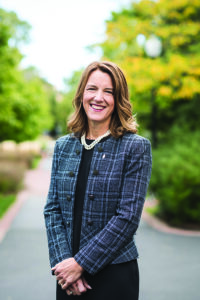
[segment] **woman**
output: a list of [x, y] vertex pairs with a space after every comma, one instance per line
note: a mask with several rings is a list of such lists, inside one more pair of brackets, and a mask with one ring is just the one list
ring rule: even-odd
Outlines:
[[127, 83], [123, 73], [119, 67], [112, 62], [92, 62], [84, 71], [77, 90], [74, 101], [75, 111], [68, 125], [72, 133], [57, 140], [55, 147], [53, 160], [51, 182], [46, 205], [44, 211], [48, 240], [50, 259], [52, 270], [57, 279], [57, 300], [66, 299], [70, 296], [93, 300], [104, 299], [122, 299], [131, 300], [138, 299], [139, 283], [139, 277], [137, 261], [138, 254], [133, 237], [137, 230], [150, 177], [151, 167], [151, 149], [149, 141], [137, 135], [137, 125], [132, 115], [131, 105], [129, 99]]

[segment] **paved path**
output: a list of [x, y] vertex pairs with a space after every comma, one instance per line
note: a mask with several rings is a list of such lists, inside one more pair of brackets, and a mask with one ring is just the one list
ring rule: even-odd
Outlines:
[[[9, 230], [0, 245], [0, 300], [55, 300], [55, 279], [50, 273], [47, 244], [43, 218], [43, 209], [48, 188], [50, 173], [50, 158], [46, 158], [41, 163], [39, 169], [32, 171], [28, 171], [26, 178], [26, 184], [28, 188], [27, 198], [18, 214], [15, 218]], [[136, 239], [140, 254], [139, 264], [140, 268], [140, 300], [200, 300], [199, 284], [200, 280], [200, 237], [180, 236], [163, 233], [151, 228], [142, 220]]]
[[42, 161], [39, 167], [39, 169], [27, 172], [26, 181], [28, 199], [25, 202], [14, 220], [9, 230], [0, 245], [0, 266], [1, 270], [0, 275], [0, 300], [55, 300], [55, 278], [51, 274], [49, 265], [47, 243], [43, 217], [43, 209], [48, 188], [50, 173], [50, 159], [47, 158]]
[[140, 255], [139, 264], [141, 277], [140, 282], [141, 291], [140, 292], [140, 300], [200, 300], [200, 291], [199, 287], [200, 283], [200, 237], [184, 236], [173, 235], [160, 232], [153, 229], [143, 222], [142, 222], [138, 232], [136, 241], [138, 246]]

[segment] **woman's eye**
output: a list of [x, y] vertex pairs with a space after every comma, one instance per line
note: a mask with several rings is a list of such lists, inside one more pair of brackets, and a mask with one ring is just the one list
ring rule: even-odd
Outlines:
[[106, 91], [106, 93], [114, 95], [113, 94], [113, 92], [111, 91]]

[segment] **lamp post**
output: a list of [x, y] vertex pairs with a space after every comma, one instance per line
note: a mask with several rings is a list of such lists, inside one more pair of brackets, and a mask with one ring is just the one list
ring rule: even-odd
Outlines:
[[144, 45], [144, 49], [147, 55], [152, 58], [155, 58], [161, 55], [162, 49], [162, 44], [160, 40], [160, 39], [153, 35], [148, 39], [147, 39]]
[[[156, 36], [152, 35], [149, 39], [147, 39], [144, 45], [144, 49], [148, 57], [154, 59], [161, 55], [162, 49], [162, 44], [160, 40]], [[154, 88], [152, 88], [151, 93], [152, 110], [151, 111], [151, 122], [152, 140], [152, 144], [155, 149], [157, 146], [157, 106], [155, 101], [156, 93], [156, 89]]]

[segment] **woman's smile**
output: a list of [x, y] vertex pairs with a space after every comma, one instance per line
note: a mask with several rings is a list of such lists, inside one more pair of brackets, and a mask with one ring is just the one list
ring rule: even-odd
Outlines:
[[106, 107], [101, 105], [95, 104], [90, 104], [90, 107], [96, 112], [102, 112], [105, 108]]

